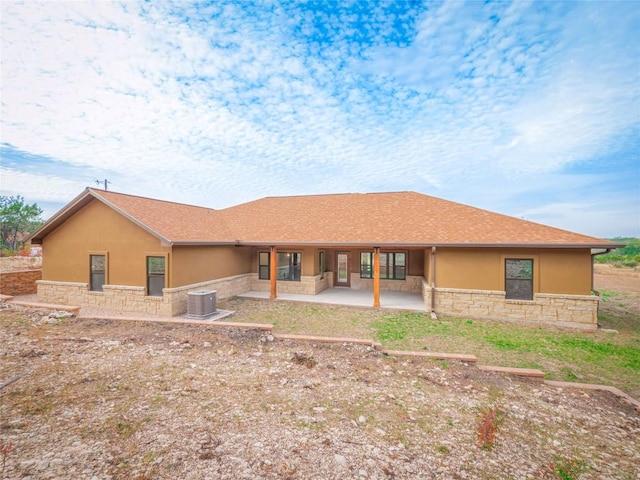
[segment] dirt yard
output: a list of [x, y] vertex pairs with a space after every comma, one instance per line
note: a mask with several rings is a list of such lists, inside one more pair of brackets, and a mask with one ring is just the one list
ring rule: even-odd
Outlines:
[[[223, 330], [206, 325], [177, 325], [53, 318], [38, 310], [6, 311], [0, 312], [0, 383], [21, 377], [0, 389], [0, 479], [430, 479], [543, 479], [566, 478], [595, 479], [638, 479], [640, 470], [640, 413], [609, 393], [556, 388], [537, 382], [499, 376], [464, 364], [401, 359], [383, 355], [367, 347], [343, 345], [306, 345], [269, 340], [259, 331]], [[616, 281], [608, 272], [597, 272], [596, 288], [612, 292]]]
[[[630, 311], [640, 315], [640, 268], [630, 268], [618, 267], [608, 264], [595, 264], [594, 277], [594, 287], [600, 292], [602, 296], [608, 300], [614, 296], [614, 303]], [[604, 307], [608, 307], [607, 302], [603, 302]]]

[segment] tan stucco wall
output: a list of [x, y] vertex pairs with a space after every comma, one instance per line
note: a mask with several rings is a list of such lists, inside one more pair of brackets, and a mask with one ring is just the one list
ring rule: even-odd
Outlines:
[[[591, 291], [591, 258], [589, 249], [489, 249], [438, 248], [436, 254], [436, 287], [441, 288], [472, 289], [504, 291], [504, 258], [534, 258], [534, 293], [551, 293], [577, 295], [589, 295]], [[425, 269], [428, 262], [425, 257]]]
[[178, 287], [238, 275], [247, 274], [257, 269], [257, 257], [254, 265], [252, 267], [252, 249], [248, 247], [220, 246], [174, 246], [172, 250], [172, 287]]
[[[159, 240], [113, 210], [95, 199], [43, 239], [43, 265], [42, 280], [89, 283], [89, 253], [108, 253], [108, 261], [107, 284], [146, 287], [146, 255], [169, 255], [170, 248], [161, 246]], [[171, 279], [168, 271], [167, 287]]]

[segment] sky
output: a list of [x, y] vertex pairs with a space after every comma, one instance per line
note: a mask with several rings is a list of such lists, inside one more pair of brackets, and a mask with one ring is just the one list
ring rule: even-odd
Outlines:
[[145, 2], [0, 1], [0, 194], [21, 196], [43, 208], [45, 220], [86, 189], [108, 179], [108, 190], [219, 209], [268, 196], [363, 192], [414, 191], [601, 238], [640, 236], [640, 1], [423, 2], [418, 0]]

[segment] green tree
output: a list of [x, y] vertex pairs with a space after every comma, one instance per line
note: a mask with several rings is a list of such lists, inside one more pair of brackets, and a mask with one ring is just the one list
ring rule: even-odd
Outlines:
[[19, 196], [0, 196], [0, 246], [13, 250], [17, 250], [20, 242], [25, 234], [29, 234], [36, 230], [42, 223], [40, 217], [42, 211], [35, 202], [30, 205], [24, 203], [24, 198]]

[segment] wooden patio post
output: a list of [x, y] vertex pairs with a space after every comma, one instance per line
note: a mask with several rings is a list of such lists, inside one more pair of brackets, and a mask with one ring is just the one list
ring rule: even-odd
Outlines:
[[277, 249], [274, 245], [270, 249], [270, 299], [277, 299], [277, 287], [276, 283], [277, 269]]
[[373, 281], [374, 299], [373, 307], [380, 307], [380, 247], [374, 247], [374, 277]]

